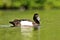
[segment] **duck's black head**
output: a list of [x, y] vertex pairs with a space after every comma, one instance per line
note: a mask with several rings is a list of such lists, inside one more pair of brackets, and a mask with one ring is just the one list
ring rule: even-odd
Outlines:
[[35, 23], [40, 24], [39, 20], [38, 16], [39, 17], [38, 13], [35, 13], [33, 17], [33, 21], [34, 19]]

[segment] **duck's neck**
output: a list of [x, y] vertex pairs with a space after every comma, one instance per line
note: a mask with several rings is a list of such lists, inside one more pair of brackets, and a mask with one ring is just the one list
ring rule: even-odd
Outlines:
[[40, 18], [38, 17], [37, 16], [34, 20], [35, 23], [40, 24]]

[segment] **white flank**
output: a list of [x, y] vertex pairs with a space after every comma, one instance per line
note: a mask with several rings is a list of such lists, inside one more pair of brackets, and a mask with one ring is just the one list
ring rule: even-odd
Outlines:
[[21, 21], [21, 25], [33, 26], [32, 22], [26, 21]]

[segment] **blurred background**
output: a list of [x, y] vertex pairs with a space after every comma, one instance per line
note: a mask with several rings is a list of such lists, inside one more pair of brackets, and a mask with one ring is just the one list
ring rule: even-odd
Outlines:
[[0, 9], [41, 9], [39, 10], [46, 9], [50, 9], [48, 10], [53, 9], [60, 9], [60, 0], [0, 0]]

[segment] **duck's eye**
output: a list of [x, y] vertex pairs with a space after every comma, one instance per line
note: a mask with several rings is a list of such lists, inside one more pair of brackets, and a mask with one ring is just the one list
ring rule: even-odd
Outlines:
[[34, 16], [37, 17], [38, 17], [38, 15]]

